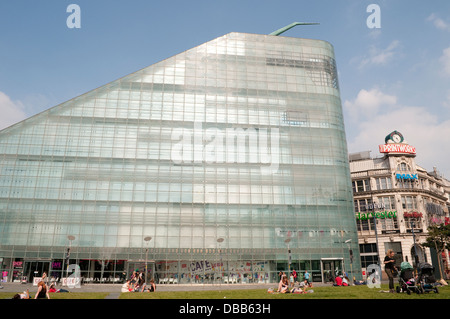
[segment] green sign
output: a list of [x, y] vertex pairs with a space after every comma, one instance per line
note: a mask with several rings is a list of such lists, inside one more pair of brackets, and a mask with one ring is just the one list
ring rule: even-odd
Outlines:
[[382, 212], [377, 212], [359, 213], [355, 213], [357, 220], [366, 220], [372, 218], [378, 218], [383, 219], [390, 218], [394, 218], [398, 217], [396, 215], [397, 211], [386, 211]]

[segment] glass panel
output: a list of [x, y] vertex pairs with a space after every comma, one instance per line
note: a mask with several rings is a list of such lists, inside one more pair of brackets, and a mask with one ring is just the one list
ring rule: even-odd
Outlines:
[[[354, 211], [365, 211], [369, 202], [352, 203], [346, 142], [335, 60], [332, 45], [323, 41], [250, 34], [230, 33], [143, 69], [50, 109], [0, 132], [0, 221], [1, 254], [12, 256], [8, 270], [13, 270], [12, 259], [34, 255], [38, 258], [49, 255], [60, 261], [70, 245], [73, 258], [83, 263], [85, 275], [93, 280], [117, 277], [118, 272], [128, 268], [118, 262], [152, 260], [155, 274], [166, 279], [215, 281], [217, 269], [227, 269], [227, 277], [250, 281], [276, 277], [278, 267], [285, 266], [287, 247], [292, 248], [292, 258], [306, 264], [315, 279], [321, 278], [320, 259], [349, 249], [341, 237], [352, 239], [353, 251], [357, 251], [357, 236], [354, 224]], [[358, 192], [370, 190], [369, 180], [362, 180], [353, 185]], [[354, 269], [358, 269], [359, 257], [354, 257]], [[344, 264], [348, 264], [350, 258], [344, 254]], [[408, 205], [414, 207], [414, 201], [408, 199]]]

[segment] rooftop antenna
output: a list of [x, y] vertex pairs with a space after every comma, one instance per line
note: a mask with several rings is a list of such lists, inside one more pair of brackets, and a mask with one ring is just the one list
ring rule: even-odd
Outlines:
[[290, 24], [271, 33], [268, 35], [272, 35], [277, 36], [294, 27], [294, 26], [301, 25], [318, 25], [319, 23], [300, 22], [299, 22], [294, 22]]

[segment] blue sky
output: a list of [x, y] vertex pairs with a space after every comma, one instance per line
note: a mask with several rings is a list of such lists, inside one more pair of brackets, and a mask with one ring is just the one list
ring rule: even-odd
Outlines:
[[[372, 156], [380, 156], [378, 145], [384, 143], [384, 137], [393, 130], [399, 130], [408, 142], [417, 148], [417, 163], [429, 171], [435, 166], [446, 178], [450, 180], [450, 1], [363, 0], [273, 1], [260, 0], [200, 1], [156, 1], [52, 0], [32, 1], [17, 0], [0, 2], [0, 129], [4, 128], [65, 101], [190, 48], [230, 32], [268, 34], [292, 22], [320, 22], [315, 26], [297, 26], [282, 35], [326, 40], [333, 44], [336, 56], [349, 152], [372, 150]], [[65, 10], [72, 2], [81, 8], [81, 28], [68, 28], [66, 22], [70, 14]], [[368, 28], [367, 19], [373, 12], [366, 12], [369, 4], [377, 4], [380, 9], [380, 28]]]

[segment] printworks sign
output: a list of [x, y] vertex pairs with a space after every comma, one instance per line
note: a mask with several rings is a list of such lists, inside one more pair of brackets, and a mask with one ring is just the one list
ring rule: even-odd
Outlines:
[[416, 154], [416, 148], [407, 144], [382, 144], [384, 145], [379, 145], [379, 149], [380, 153], [397, 153], [412, 154]]
[[416, 148], [405, 143], [403, 135], [399, 132], [398, 131], [394, 131], [387, 135], [385, 139], [385, 144], [381, 145], [379, 145], [379, 149], [380, 153], [397, 153], [412, 154], [416, 154]]

